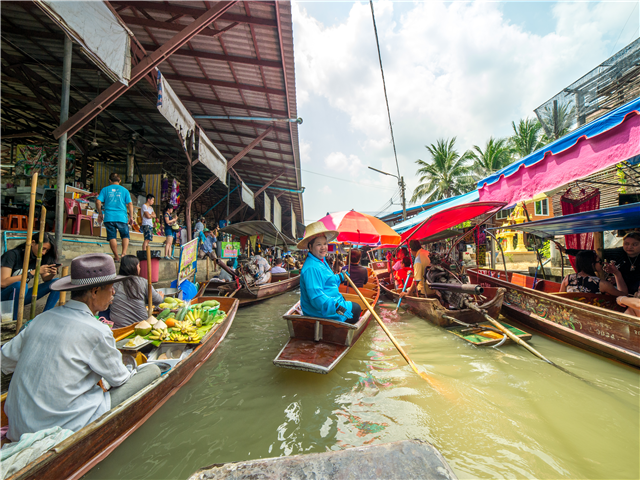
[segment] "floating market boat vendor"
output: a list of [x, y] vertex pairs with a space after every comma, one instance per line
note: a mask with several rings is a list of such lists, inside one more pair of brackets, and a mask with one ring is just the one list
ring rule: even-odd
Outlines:
[[[116, 274], [114, 260], [106, 254], [86, 254], [76, 258], [71, 262], [70, 275], [59, 280], [51, 286], [54, 291], [71, 291], [71, 300], [37, 316], [15, 337], [2, 347], [0, 354], [3, 374], [13, 373], [4, 409], [9, 421], [7, 436], [11, 441], [18, 441], [21, 435], [59, 426], [76, 432], [140, 390], [160, 376], [160, 370], [156, 365], [148, 364], [138, 371], [130, 372], [123, 363], [121, 353], [116, 349], [114, 337], [109, 327], [96, 319], [96, 313], [107, 309], [113, 298], [114, 284], [127, 278]], [[101, 379], [103, 386], [97, 384]]]
[[[17, 319], [19, 297], [18, 293], [20, 289], [26, 242], [2, 254], [1, 260], [1, 301], [14, 300], [13, 320]], [[54, 240], [51, 234], [44, 232], [42, 257], [40, 271], [41, 282], [38, 288], [38, 299], [48, 295], [44, 310], [47, 311], [55, 307], [59, 299], [59, 293], [51, 289], [58, 271], [57, 260], [57, 253]], [[35, 233], [32, 238], [29, 268], [27, 283], [34, 277], [39, 243], [39, 233]], [[31, 304], [33, 288], [27, 288], [24, 297], [25, 305]]]
[[408, 291], [399, 293], [401, 297], [408, 296], [414, 296], [423, 297], [430, 292], [426, 290], [424, 278], [426, 274], [426, 270], [430, 265], [430, 260], [428, 252], [424, 250], [418, 240], [412, 239], [409, 244], [414, 259], [413, 268], [413, 275], [414, 279], [410, 289]]
[[329, 230], [320, 222], [315, 222], [306, 227], [305, 237], [297, 245], [299, 249], [309, 249], [308, 254], [301, 271], [300, 286], [301, 295], [300, 304], [304, 315], [346, 322], [352, 324], [356, 324], [362, 311], [359, 304], [352, 302], [345, 301], [339, 290], [340, 284], [345, 281], [347, 272], [335, 274], [326, 262], [325, 258], [328, 251], [328, 243], [338, 237], [338, 232], [334, 230]]

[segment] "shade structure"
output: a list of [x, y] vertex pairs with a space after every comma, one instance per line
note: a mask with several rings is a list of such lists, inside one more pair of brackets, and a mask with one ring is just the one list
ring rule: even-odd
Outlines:
[[291, 246], [296, 244], [296, 242], [284, 234], [271, 222], [263, 220], [253, 221], [242, 222], [230, 225], [221, 229], [221, 232], [226, 233], [240, 237], [247, 236], [262, 235], [262, 244], [272, 246], [282, 246], [284, 245]]
[[336, 241], [343, 243], [351, 243], [363, 245], [375, 245], [379, 244], [398, 245], [401, 240], [400, 235], [379, 219], [370, 215], [351, 210], [329, 214], [319, 220], [324, 224], [326, 228], [340, 232]]
[[567, 215], [538, 221], [519, 224], [516, 229], [542, 237], [551, 237], [559, 235], [577, 234], [610, 230], [626, 230], [640, 228], [640, 202], [626, 205]]
[[485, 214], [494, 214], [507, 205], [502, 202], [475, 202], [454, 206], [448, 209], [436, 213], [421, 223], [406, 231], [402, 235], [402, 243], [406, 242], [412, 239], [420, 240], [429, 237], [466, 221]]
[[640, 97], [591, 122], [537, 151], [478, 182], [480, 201], [503, 201], [510, 205], [515, 203], [533, 198], [536, 194], [549, 191], [640, 154]]

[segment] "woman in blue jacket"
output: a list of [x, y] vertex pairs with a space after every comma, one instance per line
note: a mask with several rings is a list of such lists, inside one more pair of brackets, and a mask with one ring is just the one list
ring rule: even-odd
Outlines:
[[338, 289], [340, 284], [345, 281], [344, 273], [334, 274], [324, 259], [328, 251], [328, 242], [334, 240], [338, 235], [337, 231], [329, 230], [320, 222], [316, 222], [309, 225], [305, 232], [305, 237], [298, 244], [298, 249], [308, 249], [309, 253], [301, 271], [300, 287], [301, 291], [301, 307], [304, 315], [346, 322], [352, 324], [357, 323], [362, 310], [359, 304], [352, 302], [345, 301]]

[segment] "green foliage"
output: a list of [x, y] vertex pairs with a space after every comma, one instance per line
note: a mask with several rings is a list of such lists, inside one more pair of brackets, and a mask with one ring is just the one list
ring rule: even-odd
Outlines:
[[474, 189], [475, 185], [470, 166], [468, 153], [460, 155], [455, 147], [456, 137], [449, 139], [440, 139], [434, 144], [425, 146], [431, 155], [431, 161], [427, 162], [420, 159], [415, 161], [420, 167], [416, 173], [420, 178], [420, 183], [413, 193], [410, 203], [415, 203], [419, 201], [428, 202], [447, 198], [466, 193]]
[[575, 119], [576, 112], [575, 107], [568, 104], [552, 104], [547, 105], [541, 113], [540, 118], [542, 126], [545, 132], [543, 139], [544, 143], [547, 144], [560, 138], [570, 131]]
[[539, 250], [541, 254], [544, 258], [550, 258], [551, 255], [550, 250], [551, 246], [550, 248], [551, 243], [550, 240], [546, 240], [540, 250]]
[[527, 119], [521, 119], [517, 126], [512, 120], [512, 126], [514, 133], [509, 139], [513, 154], [517, 159], [521, 159], [538, 150], [544, 146], [542, 125], [535, 119], [525, 118]]
[[481, 179], [486, 177], [499, 170], [511, 163], [511, 150], [506, 139], [495, 139], [491, 136], [486, 145], [484, 150], [475, 144], [472, 149], [468, 154], [469, 158], [473, 160], [472, 168], [474, 173]]
[[624, 164], [620, 163], [616, 165], [617, 170], [616, 171], [616, 176], [618, 180], [618, 182], [622, 185], [617, 191], [621, 194], [625, 194], [627, 193], [626, 186], [627, 182], [625, 173], [623, 167], [623, 165]]
[[469, 220], [466, 221], [451, 228], [455, 229], [459, 229], [461, 230], [463, 229], [471, 226], [471, 221]]

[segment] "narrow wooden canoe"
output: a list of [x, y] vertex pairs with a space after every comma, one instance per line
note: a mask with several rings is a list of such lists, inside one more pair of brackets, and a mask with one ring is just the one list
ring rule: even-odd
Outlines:
[[[43, 480], [78, 479], [106, 457], [149, 418], [174, 394], [184, 385], [212, 354], [225, 337], [233, 321], [239, 305], [238, 299], [212, 297], [196, 299], [196, 304], [205, 300], [215, 299], [220, 302], [220, 309], [227, 313], [226, 319], [207, 333], [201, 344], [197, 346], [191, 354], [168, 372], [124, 402], [109, 411], [62, 442], [14, 475], [11, 480], [33, 479]], [[127, 329], [134, 330], [131, 326], [118, 330], [118, 334], [125, 334]]]
[[[238, 298], [240, 307], [247, 306], [282, 294], [298, 287], [300, 278], [298, 273], [279, 273], [271, 275], [271, 282], [267, 284], [253, 286], [249, 288], [243, 287], [235, 293], [234, 298]], [[223, 296], [231, 294], [237, 289], [236, 281], [224, 283], [208, 282], [201, 287], [198, 296], [217, 295]]]
[[[477, 328], [471, 328], [463, 326], [454, 326], [446, 328], [447, 331], [457, 336], [463, 340], [476, 346], [483, 347], [498, 345], [505, 340], [505, 335], [497, 331], [490, 322], [482, 322], [477, 324]], [[504, 322], [500, 322], [502, 326], [509, 330], [509, 331], [522, 340], [530, 340], [533, 336], [526, 332]]]
[[[413, 297], [405, 296], [402, 302], [413, 314], [434, 324], [441, 327], [448, 327], [458, 324], [444, 317], [446, 316], [454, 318], [468, 324], [475, 324], [486, 321], [483, 316], [471, 309], [460, 309], [456, 310], [445, 308], [438, 298], [431, 298]], [[505, 288], [493, 288], [489, 287], [484, 289], [485, 302], [478, 305], [490, 316], [496, 318], [500, 313], [505, 292]], [[396, 302], [400, 299], [398, 292], [390, 288], [381, 281], [380, 286], [386, 297]]]
[[[640, 319], [623, 313], [621, 308], [605, 295], [573, 294], [559, 294], [560, 283], [542, 280], [534, 283], [534, 279], [525, 275], [488, 269], [467, 269], [471, 282], [488, 287], [501, 287], [506, 289], [505, 300], [501, 312], [506, 316], [543, 333], [571, 344], [607, 357], [613, 358], [640, 368]], [[612, 308], [602, 308], [607, 305]]]
[[[356, 293], [346, 293], [346, 288], [341, 288], [343, 297], [347, 300], [360, 304], [363, 312], [358, 322], [353, 325], [344, 322], [302, 315], [299, 301], [282, 316], [287, 321], [290, 338], [273, 362], [276, 366], [301, 370], [317, 373], [327, 374], [344, 358], [363, 333], [371, 320], [371, 315]], [[370, 278], [376, 283], [366, 285], [373, 288], [363, 288], [362, 292], [370, 305], [375, 306], [380, 294], [375, 276]]]

